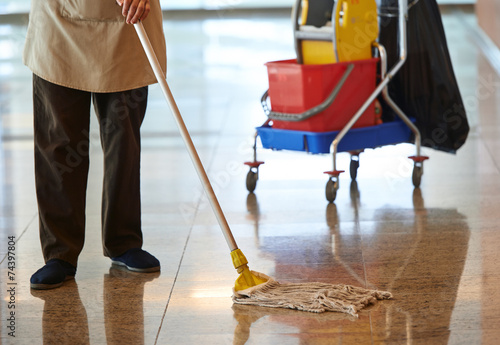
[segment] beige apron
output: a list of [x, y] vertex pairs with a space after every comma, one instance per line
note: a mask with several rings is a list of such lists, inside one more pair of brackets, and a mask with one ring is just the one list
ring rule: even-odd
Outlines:
[[[30, 17], [23, 58], [25, 65], [29, 67], [33, 73], [46, 80], [59, 85], [91, 92], [114, 92], [134, 89], [155, 83], [156, 80], [133, 26], [126, 24], [119, 5], [113, 0], [32, 0]], [[151, 0], [151, 12], [143, 23], [164, 71], [166, 67], [166, 46], [163, 32], [161, 8], [158, 0]]]

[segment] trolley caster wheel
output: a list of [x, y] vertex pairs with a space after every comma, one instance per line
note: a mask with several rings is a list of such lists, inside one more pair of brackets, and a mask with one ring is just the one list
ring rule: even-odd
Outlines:
[[326, 185], [325, 194], [327, 200], [331, 203], [335, 201], [337, 193], [338, 188], [339, 190], [339, 185], [338, 178], [334, 177], [330, 177]]
[[349, 151], [351, 160], [350, 161], [350, 171], [351, 181], [355, 181], [357, 177], [357, 172], [360, 165], [359, 157], [362, 152], [364, 152], [364, 150], [357, 150], [353, 151]]
[[246, 186], [247, 190], [251, 193], [253, 193], [256, 188], [258, 177], [258, 172], [257, 170], [255, 171], [251, 169], [248, 173], [246, 179]]
[[409, 158], [413, 160], [414, 162], [414, 167], [412, 175], [412, 181], [415, 188], [419, 188], [421, 183], [421, 179], [423, 174], [423, 164], [425, 160], [429, 159], [429, 157], [425, 156], [410, 156]]
[[412, 181], [415, 188], [419, 188], [420, 186], [423, 173], [423, 167], [424, 166], [415, 164], [412, 175]]
[[[355, 181], [357, 177], [357, 171], [359, 167], [360, 163], [359, 162], [359, 156], [351, 156], [350, 167], [350, 174], [352, 181]], [[356, 157], [357, 159], [354, 158]]]
[[253, 193], [256, 187], [258, 178], [258, 169], [260, 165], [264, 164], [264, 162], [258, 161], [254, 160], [256, 161], [248, 162], [243, 163], [251, 168], [250, 169], [247, 175], [246, 180], [246, 186], [247, 190], [251, 193]]

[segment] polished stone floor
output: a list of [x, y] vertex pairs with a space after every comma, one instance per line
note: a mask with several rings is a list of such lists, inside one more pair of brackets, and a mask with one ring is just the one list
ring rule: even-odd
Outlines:
[[[391, 291], [395, 297], [360, 312], [358, 318], [336, 313], [315, 314], [281, 309], [233, 305], [230, 295], [236, 276], [226, 244], [158, 86], [152, 86], [147, 118], [143, 126], [142, 198], [145, 247], [162, 261], [162, 273], [141, 275], [113, 268], [100, 247], [100, 205], [102, 158], [95, 120], [93, 124], [88, 199], [86, 244], [80, 258], [76, 279], [52, 291], [29, 291], [29, 276], [43, 264], [38, 237], [38, 221], [34, 190], [31, 88], [31, 76], [20, 60], [26, 27], [25, 17], [0, 18], [0, 285], [1, 344], [454, 344], [497, 344], [500, 337], [500, 230], [500, 77], [482, 50], [473, 11], [451, 7], [442, 10], [451, 54], [472, 129], [467, 142], [455, 155], [424, 149], [430, 160], [426, 162], [421, 188], [414, 189], [411, 180], [412, 164], [406, 157], [415, 153], [412, 144], [401, 144], [363, 152], [356, 184], [344, 173], [335, 203], [329, 205], [324, 196], [326, 178], [322, 172], [331, 169], [331, 156], [258, 149], [259, 159], [264, 160], [255, 194], [248, 194], [245, 185], [247, 169], [243, 162], [251, 159], [254, 128], [266, 120], [258, 101], [268, 85], [264, 62], [294, 57], [289, 11], [245, 12], [229, 11], [206, 14], [166, 13], [165, 28], [169, 58], [167, 77], [238, 244], [248, 258], [251, 268], [284, 281], [317, 281], [348, 284]], [[337, 162], [342, 169], [348, 169], [349, 155], [341, 152]], [[14, 256], [8, 257], [10, 237], [15, 241]]]

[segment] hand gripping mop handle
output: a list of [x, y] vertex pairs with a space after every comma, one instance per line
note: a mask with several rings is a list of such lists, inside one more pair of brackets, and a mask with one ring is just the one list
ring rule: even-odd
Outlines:
[[236, 243], [210, 182], [181, 115], [167, 82], [166, 77], [157, 58], [146, 32], [141, 21], [133, 25], [134, 26], [152, 68], [174, 117], [182, 137], [190, 155], [192, 161], [206, 193], [231, 252], [233, 263], [238, 272], [243, 274], [248, 285], [251, 286], [257, 285], [253, 281], [251, 274], [247, 266], [248, 262]]

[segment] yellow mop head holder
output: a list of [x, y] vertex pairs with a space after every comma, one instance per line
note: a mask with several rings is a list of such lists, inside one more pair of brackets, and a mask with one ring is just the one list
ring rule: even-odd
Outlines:
[[239, 291], [244, 290], [248, 288], [262, 284], [268, 281], [253, 274], [250, 270], [248, 266], [248, 262], [245, 256], [240, 249], [236, 249], [231, 252], [232, 261], [234, 266], [240, 274], [235, 283], [235, 291]]

